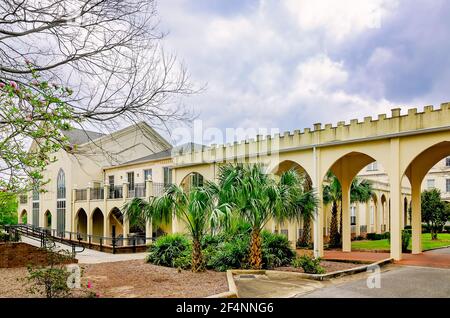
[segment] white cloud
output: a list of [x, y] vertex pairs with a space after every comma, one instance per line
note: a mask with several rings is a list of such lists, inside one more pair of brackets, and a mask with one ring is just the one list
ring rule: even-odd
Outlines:
[[[331, 36], [340, 37], [340, 41], [355, 32], [362, 32], [368, 27], [363, 14], [373, 6], [358, 4], [365, 1], [349, 1], [343, 7], [335, 5], [330, 9], [323, 0], [310, 1], [286, 1], [290, 14], [279, 2], [263, 1], [254, 11], [227, 16], [221, 16], [190, 9], [187, 1], [163, 1], [160, 11], [163, 24], [171, 31], [167, 40], [167, 47], [185, 61], [194, 81], [208, 84], [205, 92], [189, 100], [200, 114], [204, 127], [218, 127], [222, 129], [229, 127], [278, 128], [282, 131], [311, 127], [314, 122], [331, 123], [356, 117], [362, 117], [384, 112], [390, 103], [383, 98], [375, 99], [347, 91], [346, 87], [352, 75], [343, 62], [333, 60], [324, 47], [322, 40], [315, 30], [322, 27]], [[335, 16], [346, 11], [346, 22]], [[373, 1], [379, 7], [383, 1]], [[297, 18], [292, 20], [293, 12]]]
[[[284, 3], [287, 9], [295, 19], [299, 27], [303, 31], [310, 31], [319, 29], [323, 29], [330, 37], [339, 41], [351, 34], [361, 32], [369, 28], [379, 28], [381, 25], [381, 21], [388, 11], [386, 7], [389, 1], [384, 0], [371, 0], [367, 1], [355, 0], [342, 0], [338, 1], [332, 0], [286, 0]], [[390, 0], [389, 7], [396, 6], [395, 2]]]

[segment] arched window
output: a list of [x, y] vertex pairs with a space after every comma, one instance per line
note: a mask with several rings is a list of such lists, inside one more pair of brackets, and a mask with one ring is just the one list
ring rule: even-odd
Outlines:
[[65, 174], [64, 172], [61, 168], [58, 173], [57, 180], [57, 229], [58, 233], [60, 236], [64, 236], [65, 226], [66, 199], [66, 195]]
[[57, 180], [57, 199], [65, 199], [66, 197], [65, 177], [65, 174], [63, 170], [61, 168], [58, 173]]

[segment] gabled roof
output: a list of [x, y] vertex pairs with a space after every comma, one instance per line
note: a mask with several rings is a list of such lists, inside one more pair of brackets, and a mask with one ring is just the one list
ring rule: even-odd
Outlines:
[[187, 143], [177, 146], [168, 148], [166, 150], [151, 154], [140, 158], [125, 162], [121, 164], [115, 166], [107, 167], [108, 168], [121, 166], [125, 166], [133, 164], [153, 161], [167, 159], [171, 159], [173, 155], [175, 155], [182, 151], [183, 152], [187, 152], [199, 150], [206, 146], [191, 142]]
[[125, 162], [122, 164], [120, 165], [128, 165], [130, 164], [143, 162], [156, 160], [167, 159], [171, 158], [172, 150], [172, 148], [170, 148], [163, 151], [151, 154], [137, 159]]
[[67, 137], [71, 145], [78, 144], [83, 144], [94, 140], [104, 136], [104, 134], [102, 133], [85, 130], [76, 128], [71, 128], [70, 130], [66, 130], [62, 131], [62, 134]]

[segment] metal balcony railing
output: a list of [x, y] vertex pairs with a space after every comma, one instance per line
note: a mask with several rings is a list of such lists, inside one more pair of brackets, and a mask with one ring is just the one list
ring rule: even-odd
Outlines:
[[87, 189], [76, 189], [75, 192], [75, 201], [86, 201], [87, 199]]
[[139, 198], [145, 197], [146, 189], [146, 184], [144, 183], [140, 183], [138, 184], [134, 184], [134, 189], [130, 189], [128, 193], [128, 198], [140, 197]]
[[153, 182], [153, 196], [155, 196], [155, 197], [163, 195], [166, 190], [171, 184], [165, 183], [159, 183]]
[[96, 188], [91, 188], [90, 191], [90, 199], [93, 200], [103, 200], [104, 198], [104, 188], [102, 187], [98, 187]]
[[124, 187], [120, 186], [109, 187], [108, 199], [116, 199], [123, 198], [123, 188]]

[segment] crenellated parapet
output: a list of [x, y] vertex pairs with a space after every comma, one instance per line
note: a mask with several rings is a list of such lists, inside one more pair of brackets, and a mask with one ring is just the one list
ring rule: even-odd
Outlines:
[[321, 147], [331, 144], [362, 141], [367, 139], [386, 138], [415, 132], [450, 127], [450, 103], [442, 103], [439, 109], [426, 105], [421, 113], [416, 108], [408, 109], [406, 114], [401, 114], [401, 108], [391, 109], [391, 115], [379, 114], [377, 118], [366, 117], [361, 121], [357, 119], [352, 119], [347, 123], [341, 120], [335, 125], [317, 123], [313, 125], [313, 129], [307, 128], [291, 132], [287, 131], [281, 134], [263, 136], [259, 135], [255, 138], [227, 144], [206, 146], [196, 150], [176, 153], [173, 158], [175, 166], [228, 161], [250, 157], [269, 155], [286, 151], [306, 149], [314, 147]]

